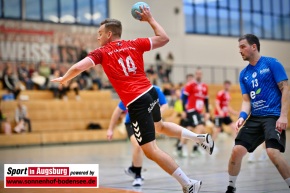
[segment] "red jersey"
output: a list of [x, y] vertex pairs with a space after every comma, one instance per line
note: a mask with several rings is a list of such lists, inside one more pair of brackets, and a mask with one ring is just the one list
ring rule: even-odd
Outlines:
[[188, 96], [188, 101], [186, 107], [187, 112], [197, 111], [198, 113], [202, 113], [202, 112], [204, 108], [204, 101], [207, 97], [208, 99], [208, 86], [204, 83], [199, 83], [195, 81], [192, 81], [186, 84], [184, 91], [184, 94]]
[[126, 106], [145, 93], [152, 88], [152, 86], [146, 75], [144, 68], [143, 53], [147, 51], [151, 50], [152, 44], [150, 38], [140, 38], [133, 40], [120, 40], [109, 43], [101, 47], [96, 49], [88, 54], [88, 57], [92, 60], [95, 65], [100, 64], [103, 66], [104, 71], [112, 85], [115, 89], [124, 105]]
[[[231, 99], [230, 96], [229, 92], [222, 90], [218, 92], [216, 97], [216, 101], [218, 102], [220, 107], [223, 112], [223, 117], [229, 116], [229, 108], [228, 110], [230, 99]], [[215, 107], [215, 116], [220, 116], [218, 111]]]

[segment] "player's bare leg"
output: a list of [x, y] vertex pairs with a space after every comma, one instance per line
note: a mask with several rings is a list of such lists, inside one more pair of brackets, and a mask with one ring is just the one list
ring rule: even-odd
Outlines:
[[289, 165], [279, 150], [271, 148], [267, 148], [266, 150], [269, 157], [272, 162], [278, 170], [280, 174], [283, 178], [284, 179], [290, 178], [290, 169]]
[[170, 137], [181, 138], [189, 139], [198, 143], [211, 155], [214, 147], [214, 143], [210, 135], [208, 134], [198, 134], [193, 132], [174, 123], [168, 122], [159, 121], [154, 123], [156, 131], [157, 132], [163, 134], [164, 134]]
[[236, 180], [241, 168], [241, 165], [243, 157], [246, 155], [247, 151], [248, 150], [244, 147], [240, 145], [236, 145], [232, 150], [232, 152], [228, 165], [229, 183], [229, 187], [231, 187], [235, 189]]
[[165, 171], [169, 174], [173, 176], [181, 185], [185, 191], [183, 192], [190, 192], [186, 189], [193, 188], [199, 190], [201, 186], [201, 181], [190, 179], [188, 177], [180, 168], [172, 158], [167, 154], [163, 151], [159, 149], [156, 143], [156, 140], [154, 140], [141, 146], [142, 149], [147, 158], [152, 160], [156, 163]]
[[131, 184], [134, 186], [141, 186], [143, 183], [143, 179], [141, 173], [142, 169], [143, 157], [143, 152], [136, 139], [134, 135], [131, 135], [130, 139], [132, 146], [133, 150], [132, 155], [132, 166], [128, 168], [125, 169], [125, 173], [128, 175], [132, 176], [134, 179], [133, 183]]

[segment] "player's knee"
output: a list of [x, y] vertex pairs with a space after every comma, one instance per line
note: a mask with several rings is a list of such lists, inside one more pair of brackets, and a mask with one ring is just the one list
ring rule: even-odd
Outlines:
[[272, 148], [267, 148], [266, 150], [269, 157], [272, 161], [275, 161], [280, 154], [279, 150]]
[[149, 146], [144, 147], [146, 146], [141, 146], [145, 156], [149, 159], [151, 160], [155, 160], [155, 157], [159, 155], [157, 155], [158, 149], [156, 148], [151, 146], [147, 147]]
[[232, 151], [232, 157], [235, 158], [240, 158], [240, 159], [247, 153], [247, 149], [244, 147], [240, 145], [236, 145], [236, 147], [235, 145]]

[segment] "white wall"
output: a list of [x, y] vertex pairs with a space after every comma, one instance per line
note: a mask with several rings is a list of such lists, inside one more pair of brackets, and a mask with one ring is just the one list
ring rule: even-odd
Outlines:
[[[147, 63], [154, 63], [154, 55], [159, 51], [164, 59], [168, 52], [172, 51], [174, 55], [176, 65], [208, 65], [231, 66], [242, 67], [248, 64], [242, 60], [238, 51], [238, 37], [226, 37], [197, 35], [189, 35], [185, 34], [182, 0], [145, 0], [151, 8], [152, 13], [155, 18], [165, 29], [170, 37], [170, 42], [164, 47], [145, 54], [144, 56]], [[110, 17], [121, 20], [123, 24], [123, 39], [130, 39], [138, 37], [147, 37], [153, 35], [152, 29], [145, 23], [135, 20], [130, 13], [132, 5], [138, 1], [134, 0], [110, 0], [109, 3], [110, 13]], [[290, 42], [261, 40], [261, 54], [278, 58], [286, 68], [290, 68]], [[174, 12], [174, 8], [179, 8], [180, 12], [177, 16]]]

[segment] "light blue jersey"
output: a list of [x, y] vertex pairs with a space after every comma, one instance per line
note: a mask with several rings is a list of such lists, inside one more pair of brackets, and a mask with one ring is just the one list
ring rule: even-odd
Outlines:
[[281, 99], [282, 95], [279, 89], [277, 84], [280, 82], [288, 79], [287, 75], [283, 66], [277, 59], [269, 57], [262, 56], [259, 60], [255, 66], [249, 64], [246, 68], [241, 71], [240, 76], [240, 85], [242, 94], [248, 94], [250, 98], [251, 102], [251, 114], [254, 116], [280, 116], [281, 108]]
[[[158, 94], [159, 102], [160, 106], [165, 105], [163, 104], [167, 104], [166, 98], [162, 91], [158, 86], [154, 85], [153, 85], [156, 90]], [[121, 100], [118, 106], [121, 110], [126, 111], [127, 111], [126, 107], [125, 106]], [[125, 120], [125, 124], [130, 123], [130, 119], [128, 111], [126, 114]]]

